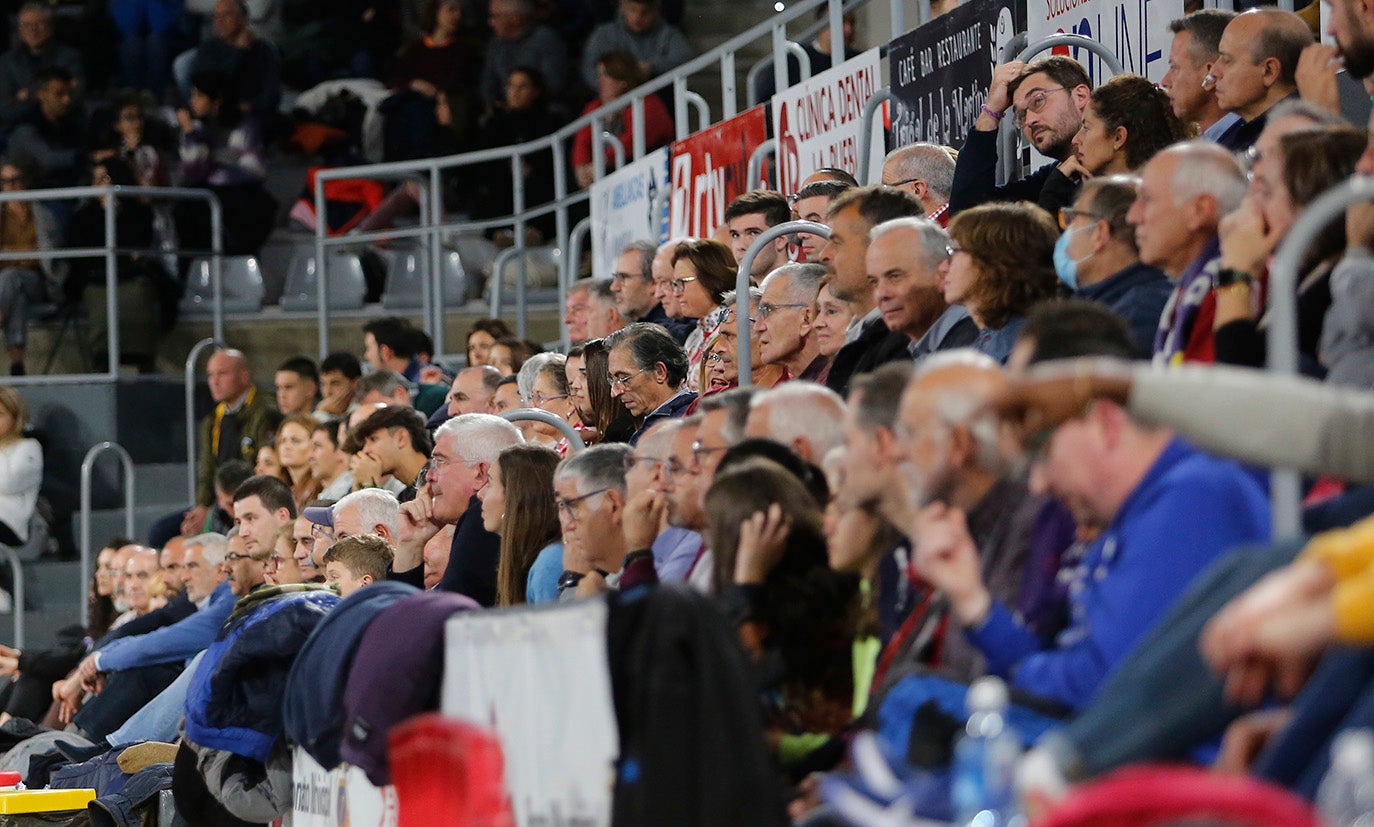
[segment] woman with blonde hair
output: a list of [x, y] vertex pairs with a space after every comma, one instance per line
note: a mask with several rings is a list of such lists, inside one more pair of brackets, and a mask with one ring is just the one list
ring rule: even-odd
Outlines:
[[291, 414], [284, 418], [276, 433], [275, 444], [281, 475], [291, 488], [293, 496], [299, 509], [317, 496], [321, 488], [311, 471], [309, 463], [310, 441], [316, 422], [312, 417], [304, 414]]
[[18, 547], [28, 542], [30, 524], [34, 514], [43, 474], [42, 448], [38, 440], [25, 436], [29, 415], [26, 403], [17, 390], [10, 386], [0, 386], [0, 544]]

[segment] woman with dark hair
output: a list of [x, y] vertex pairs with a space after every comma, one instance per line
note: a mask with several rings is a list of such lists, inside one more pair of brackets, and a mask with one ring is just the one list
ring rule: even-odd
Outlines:
[[[1253, 296], [1254, 282], [1264, 277], [1271, 256], [1290, 228], [1296, 216], [1323, 192], [1350, 177], [1368, 141], [1363, 130], [1341, 126], [1301, 130], [1278, 138], [1277, 152], [1264, 155], [1253, 167], [1249, 193], [1239, 209], [1222, 220], [1220, 228], [1221, 266], [1216, 293], [1215, 344], [1217, 362], [1257, 367], [1265, 366], [1267, 311], [1257, 320]], [[1367, 365], [1344, 364], [1342, 346], [1366, 340], [1370, 330], [1346, 325], [1369, 311], [1357, 301], [1338, 307], [1333, 306], [1333, 285], [1346, 283], [1332, 275], [1346, 248], [1346, 223], [1338, 221], [1329, 223], [1305, 252], [1297, 286], [1298, 339], [1301, 367], [1309, 375], [1322, 376], [1339, 364], [1341, 376], [1371, 375]], [[1336, 323], [1328, 337], [1322, 326], [1327, 317]]]
[[1073, 139], [1075, 153], [1058, 168], [1069, 176], [1089, 177], [1136, 172], [1158, 152], [1171, 144], [1186, 138], [1186, 127], [1173, 112], [1168, 94], [1146, 78], [1132, 74], [1121, 74], [1113, 77], [1093, 91], [1083, 116], [1082, 126]]
[[[632, 53], [622, 50], [611, 50], [602, 54], [597, 60], [597, 97], [588, 103], [581, 114], [585, 116], [610, 103], [648, 80], [647, 69]], [[646, 152], [665, 145], [674, 138], [673, 123], [664, 103], [656, 94], [645, 96], [643, 107]], [[589, 187], [594, 178], [592, 127], [588, 126], [579, 131], [574, 138], [572, 160], [577, 183], [582, 189]], [[630, 158], [634, 142], [632, 107], [626, 106], [622, 111], [607, 114], [598, 120], [599, 127], [609, 132], [623, 144], [626, 159]], [[610, 171], [614, 162], [613, 149], [605, 147], [606, 170]]]
[[950, 304], [963, 304], [980, 331], [972, 347], [1004, 363], [1010, 354], [1027, 312], [1036, 303], [1055, 295], [1058, 280], [1053, 265], [1053, 252], [1058, 236], [1057, 225], [1048, 213], [1030, 202], [984, 204], [961, 212], [951, 222], [949, 231], [953, 244], [953, 253], [943, 287], [945, 300]]
[[852, 656], [858, 592], [858, 578], [829, 570], [819, 504], [799, 479], [775, 462], [756, 458], [719, 472], [705, 496], [707, 545], [713, 553], [717, 590], [737, 625], [746, 649], [761, 666], [774, 654], [782, 666], [772, 682], [779, 700], [769, 729], [783, 766], [795, 766], [815, 747], [815, 737], [789, 737], [839, 734], [852, 718], [854, 687]]
[[465, 350], [468, 368], [490, 364], [490, 352], [498, 339], [515, 335], [507, 323], [498, 318], [484, 318], [473, 322], [466, 340]]
[[696, 392], [701, 390], [699, 383], [701, 367], [706, 357], [708, 345], [729, 311], [722, 303], [723, 295], [734, 288], [737, 269], [732, 250], [726, 245], [710, 238], [682, 242], [672, 255], [673, 279], [668, 285], [678, 300], [684, 317], [698, 319], [697, 328], [690, 333], [684, 345], [688, 361], [688, 387]]
[[583, 375], [586, 387], [580, 393], [585, 393], [588, 408], [592, 413], [591, 422], [583, 422], [593, 426], [600, 435], [598, 443], [627, 442], [637, 429], [634, 419], [624, 407], [612, 396], [609, 378], [609, 352], [602, 339], [592, 339], [583, 344]]
[[276, 433], [275, 441], [277, 455], [282, 474], [285, 478], [300, 509], [318, 496], [321, 487], [311, 471], [309, 460], [311, 438], [316, 422], [311, 416], [297, 413], [284, 418]]
[[137, 186], [166, 186], [171, 182], [166, 157], [167, 152], [175, 142], [165, 123], [159, 121], [149, 122], [147, 112], [153, 106], [149, 93], [126, 90], [117, 95], [114, 101], [110, 131], [101, 148], [92, 153], [92, 162], [99, 162], [112, 157], [120, 158], [132, 171]]
[[488, 364], [500, 370], [503, 375], [512, 375], [518, 373], [525, 361], [538, 352], [530, 342], [518, 338], [512, 335], [498, 337], [490, 349]]
[[[481, 123], [478, 134], [478, 148], [505, 147], [527, 142], [553, 133], [567, 121], [562, 109], [555, 109], [549, 100], [547, 82], [538, 68], [517, 65], [508, 75], [505, 86], [505, 105], [490, 112]], [[480, 166], [473, 181], [472, 214], [475, 219], [494, 218], [514, 213], [511, 164], [502, 161]], [[553, 158], [551, 151], [546, 150], [521, 156], [525, 205], [541, 204], [554, 200]], [[531, 219], [526, 229], [536, 237], [526, 239], [527, 245], [538, 245], [555, 232], [554, 218], [551, 214]], [[508, 228], [490, 231], [489, 235], [511, 234]]]
[[560, 461], [557, 454], [541, 445], [515, 445], [502, 451], [490, 469], [487, 483], [479, 492], [484, 527], [501, 538], [497, 575], [497, 606], [503, 606], [552, 601], [558, 598], [558, 580], [563, 570], [561, 534], [553, 487], [554, 471]]
[[[276, 201], [264, 189], [266, 170], [261, 129], [255, 118], [242, 110], [231, 77], [219, 72], [200, 72], [193, 76], [189, 110], [179, 110], [177, 116], [181, 131], [180, 152], [183, 186], [208, 188], [218, 196], [223, 206], [224, 228], [224, 253], [231, 255], [257, 254], [275, 222]], [[205, 207], [196, 204], [196, 209], [179, 211], [178, 233], [184, 247], [208, 250], [210, 241]]]
[[420, 23], [423, 34], [402, 47], [389, 88], [394, 92], [380, 106], [384, 119], [384, 156], [389, 162], [423, 157], [439, 117], [435, 106], [441, 102], [448, 110], [448, 127], [453, 134], [455, 146], [467, 143], [477, 120], [477, 83], [481, 69], [481, 47], [466, 38], [461, 31], [463, 7], [460, 0], [432, 0], [425, 6]]

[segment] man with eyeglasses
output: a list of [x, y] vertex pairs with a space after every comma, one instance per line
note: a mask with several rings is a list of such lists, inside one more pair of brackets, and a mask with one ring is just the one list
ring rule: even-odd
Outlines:
[[[695, 414], [681, 420], [672, 437], [671, 449], [662, 469], [662, 488], [667, 497], [667, 518], [669, 525], [690, 530], [700, 535], [706, 530], [706, 518], [701, 504], [704, 490], [709, 487], [709, 480], [703, 480], [697, 450], [703, 414]], [[696, 549], [686, 575], [686, 582], [703, 593], [712, 593], [714, 581], [713, 563], [703, 537]]]
[[761, 361], [765, 364], [779, 364], [785, 369], [784, 380], [819, 381], [829, 363], [828, 358], [821, 355], [810, 327], [815, 318], [813, 308], [821, 280], [825, 275], [825, 267], [815, 264], [792, 264], [779, 267], [762, 281], [762, 298], [756, 311], [754, 330], [758, 337]]
[[1064, 232], [1057, 243], [1054, 263], [1059, 279], [1078, 298], [1098, 302], [1110, 308], [1129, 324], [1140, 357], [1149, 356], [1163, 309], [1174, 286], [1160, 269], [1141, 262], [1134, 229], [1125, 218], [1136, 198], [1137, 180], [1122, 175], [1088, 180], [1081, 188], [1073, 207], [1060, 209], [1060, 224]]
[[[692, 322], [670, 316], [653, 273], [653, 267], [659, 247], [648, 241], [635, 241], [625, 247], [617, 260], [616, 269], [611, 276], [610, 290], [614, 293], [616, 307], [625, 322], [644, 322], [660, 324], [681, 343], [696, 325]], [[670, 263], [666, 272], [666, 281], [672, 280]]]
[[896, 218], [873, 228], [866, 263], [878, 310], [887, 329], [904, 336], [903, 351], [910, 359], [920, 360], [935, 352], [973, 345], [979, 330], [962, 305], [951, 306], [945, 301], [942, 286], [949, 268], [951, 243], [947, 232], [928, 217]]
[[682, 420], [662, 420], [651, 427], [625, 457], [627, 500], [623, 522], [626, 549], [651, 548], [655, 569], [660, 580], [666, 582], [684, 580], [701, 546], [701, 536], [692, 530], [668, 523], [669, 495], [665, 490], [666, 464], [670, 458], [673, 440]]
[[649, 426], [658, 421], [682, 416], [698, 395], [685, 387], [687, 360], [681, 345], [663, 328], [654, 324], [634, 323], [606, 338], [605, 345], [608, 351], [608, 371], [612, 398], [617, 399], [640, 424], [629, 440], [632, 446]]
[[[1028, 63], [1013, 61], [995, 68], [986, 102], [958, 154], [949, 202], [950, 217], [962, 210], [991, 201], [1026, 200], [1043, 204], [1042, 192], [1051, 187], [1056, 208], [1069, 202], [1074, 183], [1059, 170], [1060, 165], [1074, 157], [1072, 139], [1082, 126], [1082, 114], [1091, 96], [1091, 81], [1080, 63], [1066, 56], [1053, 56]], [[1023, 138], [1052, 161], [1019, 180], [996, 186], [999, 126], [1010, 109]]]
[[612, 589], [658, 581], [654, 573], [652, 552], [647, 545], [627, 556], [623, 526], [627, 494], [625, 460], [631, 449], [624, 444], [607, 444], [592, 447], [571, 456], [558, 465], [554, 479], [554, 492], [565, 548], [564, 571], [559, 580], [560, 600], [575, 595], [593, 594], [604, 586]]
[[920, 202], [927, 217], [947, 228], [949, 221], [949, 204], [955, 167], [955, 160], [950, 150], [937, 144], [920, 142], [892, 150], [885, 159], [881, 175], [882, 184], [907, 191]]
[[1216, 139], [1218, 143], [1234, 152], [1242, 152], [1253, 145], [1264, 128], [1268, 112], [1283, 100], [1297, 97], [1296, 69], [1302, 51], [1315, 41], [1306, 23], [1294, 13], [1275, 8], [1255, 8], [1238, 15], [1228, 23], [1218, 46], [1218, 55], [1207, 78], [1221, 109], [1237, 115], [1242, 119]]

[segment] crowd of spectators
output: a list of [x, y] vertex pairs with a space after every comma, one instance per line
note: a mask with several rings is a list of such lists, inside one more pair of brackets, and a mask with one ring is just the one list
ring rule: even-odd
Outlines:
[[[860, 730], [878, 730], [893, 780], [948, 763], [968, 682], [994, 674], [1012, 686], [1018, 719], [1042, 736], [1022, 767], [1035, 806], [1048, 807], [1072, 784], [1137, 761], [1188, 761], [1266, 780], [1312, 800], [1339, 730], [1370, 726], [1370, 454], [1373, 207], [1358, 205], [1305, 251], [1295, 291], [1303, 378], [1264, 375], [1273, 254], [1306, 206], [1356, 173], [1374, 173], [1371, 135], [1328, 95], [1335, 71], [1299, 16], [1272, 8], [1233, 13], [1207, 9], [1174, 21], [1170, 78], [1204, 76], [1163, 89], [1126, 74], [1093, 89], [1080, 65], [1060, 56], [1001, 65], [964, 147], [917, 144], [892, 151], [877, 185], [861, 186], [845, 170], [819, 170], [794, 193], [749, 191], [728, 204], [719, 237], [632, 242], [619, 251], [612, 272], [571, 284], [564, 309], [567, 352], [544, 352], [493, 318], [471, 325], [462, 366], [441, 364], [424, 332], [396, 317], [364, 324], [361, 352], [285, 359], [269, 392], [255, 384], [248, 355], [226, 347], [209, 358], [208, 383], [215, 405], [199, 429], [196, 503], [157, 522], [146, 543], [112, 538], [90, 585], [90, 621], [46, 651], [0, 650], [6, 727], [60, 728], [79, 745], [61, 754], [77, 765], [141, 741], [165, 742], [177, 801], [263, 824], [290, 806], [291, 743], [330, 768], [345, 757], [386, 779], [346, 702], [356, 682], [391, 680], [325, 650], [343, 634], [442, 598], [444, 613], [652, 592], [693, 593], [728, 622], [746, 666], [764, 738], [736, 745], [788, 786], [794, 823], [835, 824], [835, 805], [861, 794], [877, 809], [910, 805], [898, 783], [851, 785], [847, 746]], [[590, 39], [616, 48], [590, 58], [606, 101], [619, 94], [621, 51], [671, 55], [668, 36], [629, 13]], [[1349, 0], [1335, 0], [1330, 25], [1351, 75], [1374, 75], [1374, 17]], [[1273, 538], [1266, 465], [1305, 472], [1305, 538]], [[34, 482], [22, 400], [0, 388], [0, 461], [14, 491]], [[996, 185], [997, 127], [1007, 115], [1051, 163], [1006, 185]], [[742, 254], [769, 228], [800, 216], [828, 230], [778, 239], [756, 256], [747, 297], [733, 292]], [[0, 501], [0, 542], [23, 541], [32, 500], [26, 492]], [[262, 665], [266, 639], [274, 664], [247, 699], [227, 690], [228, 677]], [[457, 31], [461, 9], [440, 7], [424, 49], [440, 50]], [[748, 336], [751, 382], [740, 383], [739, 339]], [[508, 21], [512, 42], [545, 30]], [[18, 279], [0, 282], [0, 298], [24, 293]], [[424, 98], [428, 82], [416, 69], [409, 90]], [[531, 14], [497, 0], [491, 14]], [[711, 823], [737, 823], [736, 812], [715, 811]]]

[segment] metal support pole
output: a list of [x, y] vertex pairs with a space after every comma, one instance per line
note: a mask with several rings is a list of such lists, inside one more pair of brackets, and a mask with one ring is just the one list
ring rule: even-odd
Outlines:
[[[523, 254], [525, 239], [525, 190], [521, 155], [517, 151], [511, 158], [511, 171], [513, 182], [513, 211], [515, 218], [514, 232], [515, 248], [522, 251], [517, 260], [517, 283], [516, 287], [517, 299], [517, 336], [522, 339], [526, 337], [527, 319], [526, 299], [527, 279], [527, 256]], [[642, 123], [639, 133], [642, 140]], [[638, 113], [643, 114], [641, 107]]]
[[516, 245], [499, 252], [495, 258], [493, 264], [492, 281], [489, 292], [489, 315], [493, 318], [500, 318], [502, 306], [502, 294], [505, 268], [506, 262], [516, 255], [523, 252], [523, 246], [518, 239]]
[[[434, 320], [433, 307], [435, 298], [432, 281], [434, 272], [430, 243], [436, 232], [433, 228], [436, 222], [431, 219], [431, 205], [427, 180], [422, 179], [414, 181], [418, 189], [417, 203], [419, 227], [429, 230], [419, 238], [420, 244], [416, 252], [417, 266], [421, 274], [421, 327], [430, 335], [434, 345], [434, 353], [444, 353], [434, 329]], [[419, 262], [423, 262], [423, 266], [419, 266]]]
[[[933, 17], [931, 0], [919, 0], [918, 5], [918, 25], [922, 25], [930, 21]], [[894, 32], [894, 38], [898, 33]]]
[[[1356, 176], [1322, 194], [1300, 213], [1276, 250], [1269, 272], [1269, 321], [1267, 333], [1268, 369], [1275, 374], [1291, 376], [1298, 374], [1297, 286], [1303, 256], [1312, 242], [1332, 221], [1341, 220], [1349, 206], [1374, 200], [1374, 177]], [[1272, 473], [1271, 491], [1274, 539], [1279, 540], [1298, 536], [1302, 529], [1301, 514], [1301, 482], [1297, 471], [1276, 468]]]
[[677, 141], [687, 137], [692, 133], [688, 119], [686, 94], [688, 94], [687, 80], [685, 76], [676, 76], [673, 82], [673, 92], [675, 132]]
[[[615, 171], [625, 166], [625, 149], [623, 144], [620, 139], [608, 131], [602, 131], [602, 140], [611, 147], [615, 160]], [[604, 168], [603, 173], [597, 177], [599, 181], [604, 175]]]
[[697, 93], [689, 91], [685, 93], [686, 102], [696, 109], [697, 117], [696, 131], [700, 131], [708, 128], [711, 124], [709, 109], [709, 104], [703, 96]]
[[722, 97], [722, 111], [723, 119], [733, 118], [737, 113], [738, 103], [736, 85], [736, 57], [734, 51], [726, 51], [721, 56], [720, 66]]
[[559, 289], [558, 304], [560, 320], [560, 330], [565, 352], [571, 347], [570, 334], [563, 313], [570, 288], [575, 279], [584, 248], [585, 239], [589, 238], [591, 227], [591, 216], [580, 219], [570, 232], [567, 248], [569, 254], [564, 263], [566, 278], [560, 282]]
[[645, 128], [644, 97], [636, 97], [631, 104], [632, 136], [632, 159], [637, 160], [643, 157], [646, 151], [645, 134]]
[[212, 253], [210, 263], [213, 289], [212, 324], [212, 336], [221, 342], [224, 338], [224, 314], [223, 259], [223, 208], [218, 196], [211, 192], [207, 192], [209, 205], [211, 229], [211, 249]]
[[832, 60], [832, 66], [837, 66], [845, 61], [845, 47], [843, 31], [843, 0], [829, 0], [828, 7], [828, 24], [830, 32], [830, 41]]
[[[428, 179], [421, 192], [428, 204], [427, 212], [430, 231], [426, 237], [426, 247], [429, 260], [428, 305], [430, 316], [431, 335], [434, 342], [435, 354], [446, 353], [446, 298], [443, 274], [443, 252], [440, 226], [444, 223], [442, 181], [437, 164], [433, 164], [429, 170]], [[422, 222], [426, 219], [422, 214]]]
[[108, 372], [111, 377], [117, 377], [120, 363], [119, 338], [117, 260], [116, 250], [117, 244], [115, 199], [113, 187], [105, 187], [104, 231], [105, 247], [107, 334], [107, 358]]
[[891, 100], [892, 96], [889, 87], [882, 87], [875, 92], [864, 105], [859, 143], [859, 156], [857, 160], [856, 178], [863, 184], [870, 183], [871, 170], [869, 169], [872, 147], [872, 124], [876, 113], [885, 101]]
[[520, 408], [503, 412], [498, 415], [510, 422], [523, 421], [535, 421], [550, 425], [558, 429], [568, 440], [574, 453], [582, 450], [586, 447], [584, 442], [576, 430], [565, 419], [547, 411], [536, 408]]
[[904, 0], [890, 0], [889, 4], [890, 18], [890, 34], [893, 39], [906, 32], [905, 17], [905, 5]]
[[776, 139], [767, 139], [758, 145], [751, 154], [748, 162], [746, 184], [749, 190], [760, 189], [762, 185], [762, 168], [765, 158], [771, 155], [776, 158], [777, 144]]
[[590, 126], [592, 142], [592, 159], [594, 175], [593, 180], [601, 180], [606, 174], [603, 142], [609, 133], [604, 130], [600, 113], [593, 113], [593, 118]]
[[80, 520], [80, 589], [81, 623], [84, 628], [89, 622], [89, 608], [86, 598], [91, 576], [90, 567], [91, 529], [91, 478], [94, 461], [104, 452], [112, 451], [119, 457], [123, 467], [124, 481], [125, 536], [132, 537], [134, 533], [134, 505], [133, 501], [134, 479], [134, 465], [128, 452], [117, 443], [103, 442], [92, 447], [87, 453], [81, 465], [80, 488], [81, 515]]
[[[775, 85], [775, 94], [780, 92], [789, 87], [788, 79], [787, 52], [787, 40], [783, 23], [776, 23], [773, 28], [772, 36], [773, 69]], [[801, 62], [803, 66], [807, 66], [809, 62], [803, 58]], [[838, 61], [831, 64], [838, 65]]]
[[187, 464], [188, 479], [187, 486], [188, 492], [187, 501], [191, 507], [196, 505], [196, 485], [197, 467], [196, 442], [197, 432], [194, 414], [194, 394], [195, 370], [200, 352], [208, 347], [223, 346], [222, 340], [213, 337], [203, 339], [196, 343], [189, 352], [184, 365], [185, 422], [186, 430]]
[[[793, 233], [803, 232], [829, 239], [831, 231], [828, 226], [812, 221], [798, 220], [781, 223], [769, 228], [758, 236], [741, 259], [737, 273], [736, 288], [736, 323], [748, 321], [750, 304], [749, 289], [751, 285], [750, 272], [755, 258], [764, 247], [780, 237]], [[737, 356], [740, 388], [752, 385], [751, 337], [748, 323], [744, 325], [737, 338]]]
[[315, 184], [316, 227], [315, 232], [315, 258], [317, 270], [317, 296], [319, 319], [317, 338], [319, 358], [323, 359], [329, 354], [329, 312], [323, 276], [325, 253], [326, 223], [326, 206], [324, 192], [324, 178], [316, 174]]
[[25, 576], [22, 563], [15, 549], [9, 546], [0, 546], [0, 550], [8, 560], [13, 573], [13, 594], [14, 634], [13, 647], [22, 650], [25, 645]]

